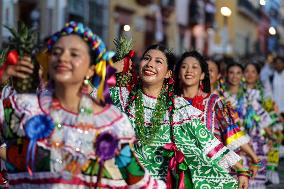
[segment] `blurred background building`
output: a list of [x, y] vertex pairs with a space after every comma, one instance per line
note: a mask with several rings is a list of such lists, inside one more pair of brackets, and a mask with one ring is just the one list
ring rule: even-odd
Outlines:
[[0, 0], [0, 43], [3, 47], [9, 36], [8, 30], [1, 26], [6, 25], [11, 27], [17, 25], [17, 21], [21, 20], [30, 26], [37, 28], [40, 34], [39, 38], [43, 40], [55, 31], [61, 28], [66, 21], [73, 20], [82, 22], [86, 24], [96, 33], [103, 38], [110, 49], [114, 49], [113, 39], [121, 35], [125, 35], [133, 38], [135, 50], [140, 53], [149, 45], [157, 42], [166, 44], [176, 52], [176, 54], [180, 54], [185, 50], [196, 49], [207, 55], [218, 54], [234, 55], [265, 54], [278, 51], [284, 53], [284, 2], [280, 0], [164, 0], [39, 0]]

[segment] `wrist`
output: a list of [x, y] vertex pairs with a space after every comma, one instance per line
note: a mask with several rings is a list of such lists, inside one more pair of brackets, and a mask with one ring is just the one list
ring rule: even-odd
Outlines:
[[252, 174], [251, 176], [251, 171], [246, 168], [240, 168], [242, 169], [238, 169], [236, 170], [237, 174], [238, 177], [243, 176], [248, 177], [246, 178], [251, 178]]
[[260, 168], [261, 167], [263, 166], [262, 163], [263, 162], [259, 159], [256, 161], [251, 162], [251, 166]]

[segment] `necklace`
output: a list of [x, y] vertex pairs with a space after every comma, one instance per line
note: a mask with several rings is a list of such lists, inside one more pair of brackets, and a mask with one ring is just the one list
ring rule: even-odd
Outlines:
[[151, 119], [151, 126], [147, 127], [145, 126], [144, 113], [143, 94], [141, 89], [139, 87], [138, 91], [137, 96], [134, 102], [135, 104], [135, 130], [137, 137], [143, 145], [144, 144], [148, 145], [147, 144], [151, 143], [158, 131], [164, 116], [166, 112], [166, 104], [165, 106], [166, 100], [166, 92], [164, 88], [164, 86], [157, 100], [154, 111], [153, 111]]

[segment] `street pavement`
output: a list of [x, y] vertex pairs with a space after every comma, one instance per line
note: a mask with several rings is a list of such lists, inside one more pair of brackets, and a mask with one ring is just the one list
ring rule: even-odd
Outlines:
[[284, 159], [281, 159], [279, 168], [280, 180], [280, 184], [278, 185], [271, 185], [267, 186], [267, 189], [284, 189]]

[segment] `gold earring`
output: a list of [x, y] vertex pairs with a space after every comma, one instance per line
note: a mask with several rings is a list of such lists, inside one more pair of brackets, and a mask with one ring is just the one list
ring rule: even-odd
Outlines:
[[89, 76], [86, 76], [85, 80], [84, 78], [84, 84], [87, 85], [89, 84]]

